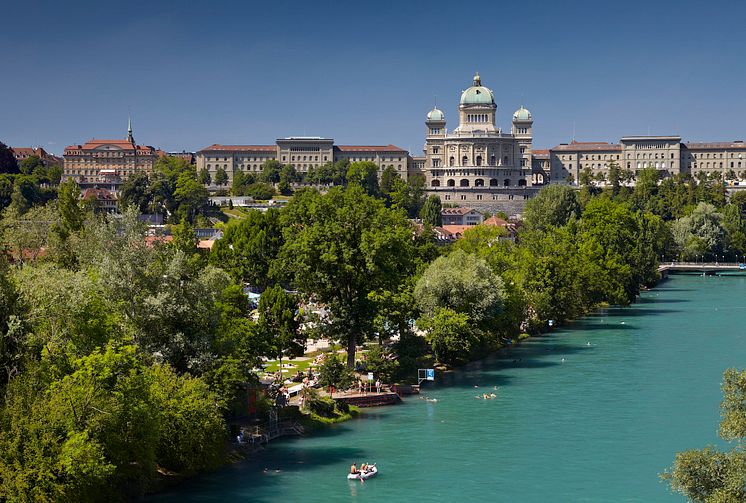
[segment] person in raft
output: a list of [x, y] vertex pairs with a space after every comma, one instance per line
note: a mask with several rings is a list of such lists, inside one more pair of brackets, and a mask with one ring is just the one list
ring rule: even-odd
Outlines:
[[354, 475], [359, 473], [355, 463], [353, 463], [350, 468], [350, 474], [352, 474]]
[[360, 471], [362, 474], [365, 474], [366, 471], [368, 471], [368, 467], [367, 463], [363, 463], [361, 466]]

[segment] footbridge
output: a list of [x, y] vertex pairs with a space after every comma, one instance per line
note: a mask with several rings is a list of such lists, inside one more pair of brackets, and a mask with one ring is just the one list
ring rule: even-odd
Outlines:
[[669, 262], [661, 263], [658, 270], [664, 277], [670, 272], [695, 272], [709, 275], [721, 272], [746, 272], [746, 264], [737, 262], [677, 262]]

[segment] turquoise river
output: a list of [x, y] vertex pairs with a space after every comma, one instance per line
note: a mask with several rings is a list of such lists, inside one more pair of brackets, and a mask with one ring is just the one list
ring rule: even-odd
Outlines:
[[[717, 436], [722, 371], [729, 367], [746, 367], [746, 276], [707, 277], [677, 274], [641, 296], [640, 302], [628, 308], [607, 309], [545, 337], [540, 337], [451, 374], [397, 406], [367, 410], [363, 417], [307, 437], [279, 440], [250, 460], [186, 482], [175, 491], [154, 497], [149, 501], [362, 502], [402, 501], [599, 502], [666, 502], [685, 501], [659, 480], [659, 474], [670, 466], [676, 452], [709, 444], [722, 445]], [[363, 484], [345, 480], [351, 462], [376, 462], [380, 470], [379, 476]], [[475, 399], [482, 392], [497, 394], [496, 400]]]

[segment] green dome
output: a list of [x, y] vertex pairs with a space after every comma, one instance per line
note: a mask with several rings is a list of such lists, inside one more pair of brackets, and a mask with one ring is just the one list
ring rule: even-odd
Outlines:
[[494, 105], [495, 103], [492, 91], [488, 88], [481, 85], [481, 80], [478, 73], [474, 77], [473, 85], [464, 91], [461, 96], [460, 105]]
[[522, 106], [513, 114], [513, 120], [516, 121], [530, 121], [532, 120], [532, 116], [530, 112]]
[[445, 121], [445, 117], [443, 112], [435, 107], [427, 114], [427, 121]]

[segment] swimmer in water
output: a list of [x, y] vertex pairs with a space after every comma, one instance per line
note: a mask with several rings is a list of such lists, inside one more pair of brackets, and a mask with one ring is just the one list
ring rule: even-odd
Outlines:
[[490, 398], [496, 398], [496, 395], [493, 393], [491, 393], [490, 396]]

